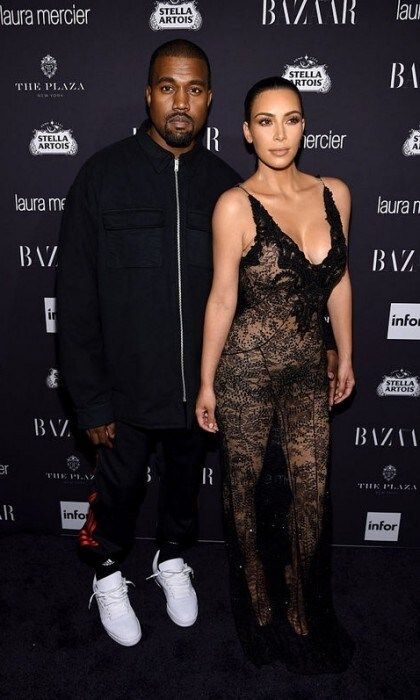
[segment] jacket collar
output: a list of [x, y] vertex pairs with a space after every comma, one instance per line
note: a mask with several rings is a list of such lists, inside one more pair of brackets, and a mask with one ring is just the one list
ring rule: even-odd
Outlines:
[[[150, 122], [147, 118], [137, 130], [136, 135], [140, 146], [145, 152], [157, 172], [163, 171], [168, 165], [173, 163], [174, 157], [172, 153], [159, 145], [149, 136], [147, 132], [150, 126]], [[180, 156], [181, 163], [190, 167], [193, 169], [199, 155], [204, 148], [199, 138], [195, 143], [194, 147], [189, 151]]]

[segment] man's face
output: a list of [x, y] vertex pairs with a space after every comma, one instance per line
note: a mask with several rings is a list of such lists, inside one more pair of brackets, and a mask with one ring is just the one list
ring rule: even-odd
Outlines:
[[187, 150], [193, 145], [194, 139], [205, 123], [212, 95], [208, 85], [207, 67], [203, 60], [194, 58], [178, 57], [162, 57], [156, 59], [152, 79], [152, 84], [146, 88], [146, 98], [152, 124], [150, 135], [155, 141], [164, 147]]

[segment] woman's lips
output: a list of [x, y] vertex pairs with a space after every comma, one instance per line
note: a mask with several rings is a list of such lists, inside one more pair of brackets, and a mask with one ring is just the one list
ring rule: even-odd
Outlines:
[[283, 148], [285, 149], [270, 149], [270, 152], [274, 155], [278, 156], [282, 156], [286, 155], [289, 151], [291, 149], [287, 148]]

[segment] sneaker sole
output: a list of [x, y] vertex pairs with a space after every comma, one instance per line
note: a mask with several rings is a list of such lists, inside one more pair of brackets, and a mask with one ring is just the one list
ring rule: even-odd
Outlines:
[[109, 631], [105, 628], [104, 628], [110, 638], [112, 638], [114, 641], [123, 646], [128, 647], [136, 645], [140, 641], [142, 637], [142, 633], [140, 628], [138, 637], [134, 638], [136, 639], [130, 642], [124, 641], [115, 635], [114, 635]]
[[198, 615], [198, 610], [196, 615], [192, 621], [183, 621], [176, 617], [170, 610], [168, 606], [166, 607], [168, 615], [173, 622], [177, 625], [183, 627], [187, 627], [191, 626], [196, 622]]

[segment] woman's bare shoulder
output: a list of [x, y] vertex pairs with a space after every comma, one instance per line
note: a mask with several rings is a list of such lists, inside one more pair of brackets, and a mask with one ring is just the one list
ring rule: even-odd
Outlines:
[[343, 202], [343, 204], [350, 203], [351, 196], [349, 187], [344, 181], [338, 178], [334, 177], [326, 176], [322, 176], [322, 179], [327, 186], [331, 191], [335, 199], [337, 199]]
[[216, 205], [217, 214], [221, 212], [230, 216], [237, 216], [247, 211], [246, 206], [248, 205], [246, 192], [240, 186], [236, 186], [224, 192], [219, 198]]

